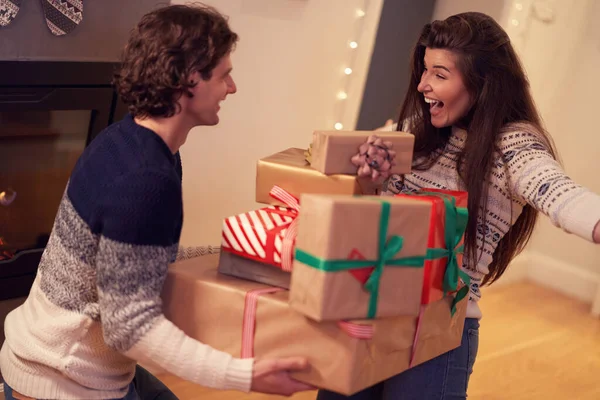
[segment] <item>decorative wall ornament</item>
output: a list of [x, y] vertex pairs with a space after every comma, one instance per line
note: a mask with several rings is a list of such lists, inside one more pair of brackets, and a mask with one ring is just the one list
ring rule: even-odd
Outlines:
[[18, 13], [21, 5], [21, 0], [0, 0], [0, 26], [6, 26], [10, 24], [14, 20]]

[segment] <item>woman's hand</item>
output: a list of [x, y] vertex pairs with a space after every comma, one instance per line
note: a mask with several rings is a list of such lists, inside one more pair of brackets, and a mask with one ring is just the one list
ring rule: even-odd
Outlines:
[[309, 367], [307, 360], [300, 357], [288, 357], [290, 358], [255, 360], [252, 380], [251, 391], [256, 392], [289, 396], [297, 392], [317, 389], [310, 385], [297, 381], [290, 376], [291, 373], [308, 369]]

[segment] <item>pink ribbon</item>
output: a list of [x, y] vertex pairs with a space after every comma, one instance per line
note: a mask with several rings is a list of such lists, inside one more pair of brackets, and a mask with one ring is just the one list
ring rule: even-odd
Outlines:
[[288, 227], [286, 233], [282, 239], [282, 250], [281, 254], [282, 266], [282, 270], [289, 272], [292, 272], [294, 253], [294, 246], [297, 233], [297, 216], [300, 210], [299, 200], [288, 192], [275, 184], [270, 192], [270, 196], [284, 203], [287, 207], [291, 209], [295, 217]]
[[265, 288], [253, 290], [246, 293], [244, 311], [242, 331], [242, 337], [241, 358], [252, 358], [254, 355], [254, 343], [256, 323], [256, 315], [258, 299], [261, 295], [275, 293], [286, 289], [275, 287], [271, 287], [269, 288]]
[[426, 305], [421, 305], [421, 306], [417, 319], [417, 323], [414, 337], [411, 351], [411, 355], [409, 363], [409, 368], [413, 367], [417, 349], [418, 341], [419, 336], [422, 323], [423, 316], [425, 309]]

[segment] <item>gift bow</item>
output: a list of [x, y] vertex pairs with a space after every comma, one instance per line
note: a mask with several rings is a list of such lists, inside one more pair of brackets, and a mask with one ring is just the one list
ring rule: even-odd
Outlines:
[[375, 318], [377, 310], [380, 282], [382, 275], [385, 266], [404, 267], [411, 267], [422, 268], [425, 261], [425, 256], [417, 256], [392, 259], [396, 254], [400, 252], [403, 246], [403, 238], [397, 235], [393, 235], [387, 240], [390, 213], [391, 207], [390, 203], [384, 200], [379, 200], [382, 206], [380, 218], [378, 245], [378, 256], [377, 260], [330, 260], [319, 258], [297, 248], [295, 254], [296, 260], [311, 267], [327, 272], [335, 272], [367, 267], [375, 266], [371, 275], [364, 285], [365, 289], [370, 292], [370, 297], [367, 318]]
[[470, 277], [459, 267], [457, 257], [459, 253], [464, 253], [464, 245], [459, 245], [466, 229], [468, 218], [468, 212], [467, 208], [461, 207], [457, 207], [455, 198], [444, 193], [436, 192], [423, 191], [414, 193], [411, 195], [424, 196], [433, 196], [441, 198], [444, 202], [445, 210], [445, 228], [444, 235], [446, 248], [431, 248], [427, 250], [426, 260], [431, 260], [443, 258], [447, 257], [447, 264], [444, 276], [443, 285], [444, 295], [456, 291], [458, 287], [459, 278], [463, 280], [465, 286], [459, 290], [452, 304], [452, 316], [456, 311], [456, 304], [466, 296], [469, 291]]
[[[300, 209], [299, 200], [288, 192], [275, 184], [270, 192], [270, 196], [283, 203], [291, 210], [281, 213], [293, 217], [293, 220], [287, 228], [286, 233], [282, 239], [281, 265], [283, 270], [288, 272], [292, 270], [294, 244], [297, 234], [297, 217]], [[271, 212], [280, 213], [277, 211], [273, 211]]]

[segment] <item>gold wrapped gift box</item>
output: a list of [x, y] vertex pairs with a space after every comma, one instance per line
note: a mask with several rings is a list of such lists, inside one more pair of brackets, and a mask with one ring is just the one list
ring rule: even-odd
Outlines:
[[256, 201], [263, 204], [280, 205], [285, 205], [268, 195], [275, 184], [298, 198], [301, 194], [310, 193], [322, 194], [373, 195], [379, 194], [381, 183], [374, 182], [368, 178], [359, 178], [355, 175], [325, 175], [313, 169], [305, 159], [304, 149], [291, 148], [259, 160], [257, 164], [256, 181]]

